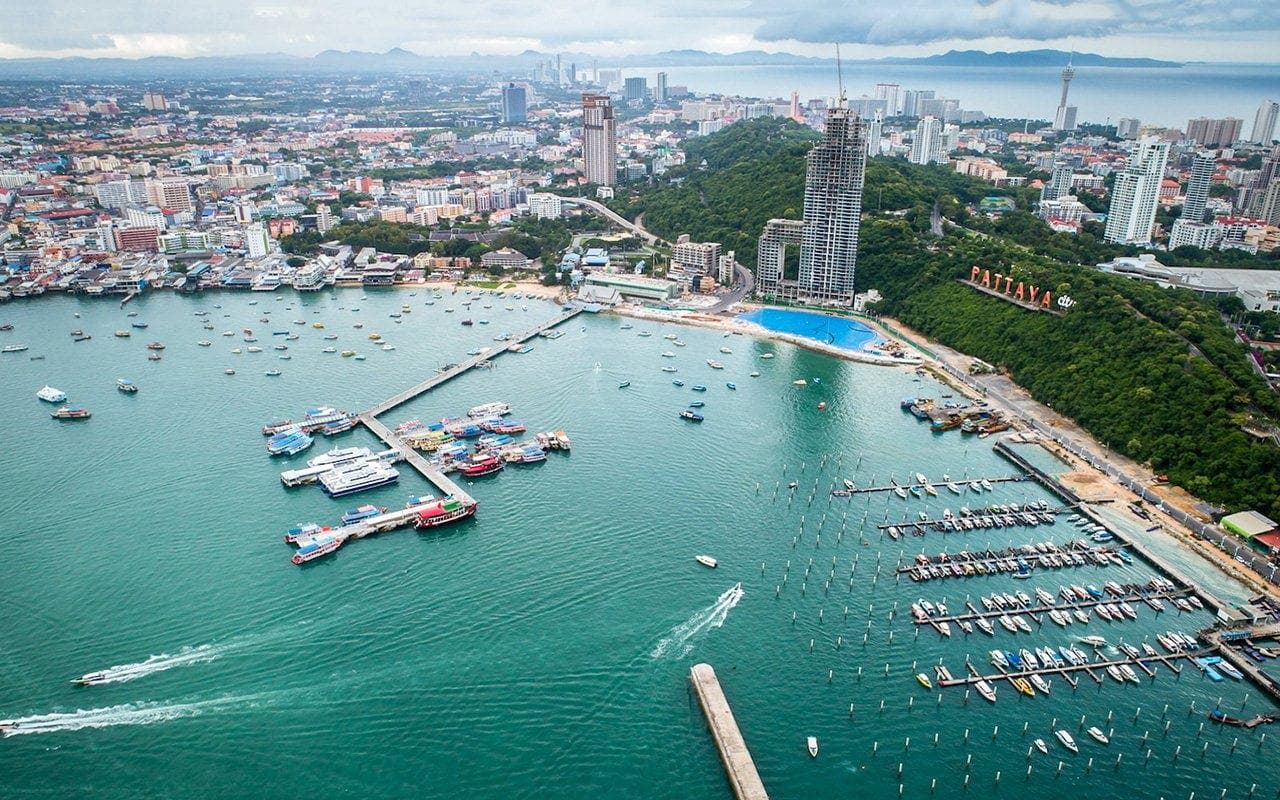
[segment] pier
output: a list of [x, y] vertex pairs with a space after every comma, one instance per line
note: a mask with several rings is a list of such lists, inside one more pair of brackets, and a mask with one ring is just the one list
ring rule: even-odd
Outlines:
[[[958, 497], [964, 496], [965, 490], [976, 494], [971, 487], [972, 482], [985, 480], [991, 484], [1011, 482], [1018, 482], [1028, 480], [1027, 475], [1013, 475], [1015, 476], [992, 477], [983, 478], [981, 477], [965, 478], [949, 481], [961, 489], [961, 493], [950, 492]], [[895, 482], [887, 486], [878, 486], [851, 489], [851, 494], [859, 494], [885, 492], [891, 492], [899, 488], [909, 492], [913, 486], [922, 486], [922, 484], [914, 483], [899, 484]], [[947, 481], [940, 481], [928, 484], [936, 490], [940, 487], [948, 490]]]
[[510, 347], [524, 343], [582, 313], [582, 308], [576, 306], [563, 310], [560, 314], [548, 321], [504, 340], [501, 347], [487, 350], [450, 367], [357, 415], [356, 419], [390, 448], [397, 450], [404, 461], [415, 469], [445, 496], [450, 496], [469, 504], [477, 502], [472, 497], [440, 470], [432, 466], [421, 453], [405, 444], [384, 424], [376, 417], [419, 396], [432, 389], [477, 367], [490, 364], [493, 359], [508, 351]]
[[991, 620], [1007, 614], [1028, 614], [1034, 617], [1037, 614], [1047, 615], [1051, 611], [1055, 610], [1069, 613], [1075, 610], [1086, 610], [1104, 604], [1134, 601], [1145, 602], [1150, 598], [1171, 600], [1189, 593], [1189, 589], [1184, 588], [1171, 591], [1143, 592], [1134, 591], [1122, 595], [1049, 605], [1038, 605], [978, 611], [970, 603], [966, 604], [972, 611], [964, 613], [912, 619], [916, 625], [936, 625], [943, 622], [953, 622], [968, 621], [979, 618]]
[[[1276, 702], [1280, 702], [1280, 684], [1237, 648], [1232, 646], [1232, 642], [1253, 638], [1266, 639], [1280, 636], [1280, 623], [1265, 626], [1229, 631], [1211, 629], [1199, 632], [1199, 636], [1210, 643], [1217, 655], [1229, 662], [1256, 684]], [[1247, 631], [1248, 637], [1241, 637], [1241, 633]]]
[[709, 664], [702, 663], [692, 666], [690, 678], [713, 738], [721, 755], [721, 760], [735, 797], [739, 800], [768, 800], [768, 796], [713, 668]]
[[[1073, 510], [1067, 507], [1052, 507], [1044, 509], [1025, 509], [1019, 512], [999, 513], [974, 513], [965, 515], [914, 521], [886, 522], [877, 524], [876, 528], [886, 532], [891, 528], [921, 536], [928, 531], [961, 533], [973, 531], [1012, 527], [1034, 527], [1053, 524], [1058, 514]], [[964, 527], [964, 520], [970, 521], [970, 527]], [[1034, 522], [1027, 519], [1024, 514], [1030, 515]], [[1050, 519], [1046, 521], [1041, 514], [1048, 515]]]
[[1111, 532], [1113, 536], [1178, 584], [1186, 586], [1215, 612], [1232, 606], [1195, 583], [1174, 566], [1160, 556], [1144, 543], [1123, 533], [1101, 518], [1091, 509], [1087, 507], [1081, 498], [1016, 452], [1005, 440], [1000, 440], [993, 448], [997, 453], [1011, 461], [1048, 490], [1064, 500], [1067, 504], [1075, 507], [1078, 513]]
[[1045, 675], [1061, 674], [1065, 677], [1074, 672], [1084, 672], [1100, 684], [1104, 680], [1094, 670], [1105, 670], [1109, 666], [1129, 665], [1138, 667], [1150, 677], [1154, 677], [1155, 672], [1142, 662], [1156, 662], [1164, 664], [1177, 673], [1182, 669], [1175, 662], [1184, 659], [1192, 659], [1210, 654], [1211, 650], [1166, 654], [1146, 655], [1137, 658], [1126, 657], [1112, 660], [1090, 662], [1086, 664], [1069, 664], [1025, 670], [1001, 671], [985, 675], [979, 674], [971, 662], [966, 662], [972, 674], [965, 677], [938, 681], [939, 687], [963, 686], [985, 681], [990, 683], [1000, 681], [1010, 681], [1016, 678], [1028, 677], [1034, 674]]
[[524, 332], [505, 339], [498, 348], [492, 348], [445, 369], [428, 379], [368, 409], [360, 415], [362, 421], [369, 418], [374, 418], [478, 366], [483, 362], [491, 361], [514, 346], [525, 343], [538, 336], [544, 331], [556, 327], [581, 313], [583, 308], [575, 306], [562, 312], [550, 320]]

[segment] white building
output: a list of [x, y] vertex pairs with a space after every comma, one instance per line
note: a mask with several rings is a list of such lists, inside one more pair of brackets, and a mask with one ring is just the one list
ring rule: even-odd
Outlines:
[[931, 116], [926, 116], [920, 119], [915, 131], [909, 161], [918, 164], [943, 163], [946, 159], [943, 140], [943, 124], [938, 118]]
[[1104, 237], [1106, 241], [1118, 244], [1142, 244], [1150, 242], [1162, 182], [1170, 145], [1151, 135], [1139, 139], [1127, 167], [1116, 174]]
[[559, 219], [563, 213], [563, 204], [560, 196], [549, 193], [536, 193], [529, 196], [528, 201], [529, 211], [531, 215], [538, 219]]
[[154, 206], [145, 208], [134, 206], [126, 208], [125, 217], [129, 227], [153, 227], [162, 231], [166, 229], [167, 225], [164, 214]]
[[686, 234], [679, 237], [673, 248], [671, 260], [672, 267], [678, 267], [688, 273], [698, 275], [714, 275], [718, 273], [719, 263], [722, 247], [720, 243], [712, 242], [703, 243], [690, 241], [690, 237]]
[[271, 251], [271, 243], [266, 226], [261, 223], [253, 223], [245, 227], [245, 243], [247, 256], [252, 259], [265, 257]]
[[602, 95], [583, 94], [583, 144], [584, 174], [588, 181], [600, 185], [611, 186], [616, 183], [617, 163], [617, 147], [616, 124], [610, 98]]
[[1251, 142], [1255, 144], [1268, 144], [1274, 139], [1277, 119], [1280, 114], [1280, 103], [1269, 99], [1261, 103], [1256, 113], [1250, 138]]

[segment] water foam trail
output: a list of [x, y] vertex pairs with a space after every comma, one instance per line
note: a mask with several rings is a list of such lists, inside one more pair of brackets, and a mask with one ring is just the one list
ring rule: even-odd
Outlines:
[[713, 604], [697, 612], [684, 622], [674, 628], [658, 642], [650, 654], [651, 659], [662, 658], [676, 647], [681, 648], [680, 657], [687, 655], [694, 646], [688, 642], [699, 634], [722, 625], [731, 609], [735, 607], [745, 594], [739, 582], [721, 594]]
[[181, 666], [211, 661], [223, 654], [229, 646], [218, 646], [205, 644], [195, 647], [184, 647], [175, 654], [165, 654], [153, 655], [140, 662], [109, 667], [91, 674], [98, 676], [95, 680], [95, 684], [122, 683]]
[[100, 728], [124, 725], [145, 725], [198, 715], [204, 711], [238, 702], [247, 698], [229, 698], [189, 703], [140, 703], [28, 716], [0, 722], [0, 730], [5, 738], [20, 735], [82, 730], [88, 728]]

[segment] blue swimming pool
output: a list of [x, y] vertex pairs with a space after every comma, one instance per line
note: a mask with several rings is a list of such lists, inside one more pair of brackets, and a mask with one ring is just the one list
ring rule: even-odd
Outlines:
[[764, 308], [739, 316], [738, 319], [757, 324], [771, 331], [796, 335], [848, 350], [863, 350], [866, 345], [883, 340], [874, 330], [857, 321], [842, 317], [796, 310], [771, 308]]

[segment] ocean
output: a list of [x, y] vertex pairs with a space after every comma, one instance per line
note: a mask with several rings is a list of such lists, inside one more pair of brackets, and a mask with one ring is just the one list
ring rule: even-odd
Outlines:
[[[1140, 610], [1138, 622], [946, 639], [912, 626], [906, 608], [920, 596], [957, 605], [986, 592], [1148, 579], [1148, 566], [1074, 569], [1018, 582], [1001, 576], [916, 584], [895, 579], [895, 568], [921, 553], [1076, 537], [1070, 524], [888, 539], [874, 525], [968, 504], [1053, 499], [1030, 483], [999, 484], [994, 493], [903, 501], [889, 493], [831, 497], [843, 477], [867, 486], [924, 471], [930, 478], [1009, 475], [1011, 468], [984, 440], [930, 430], [898, 407], [899, 397], [946, 392], [913, 372], [834, 360], [796, 347], [701, 329], [583, 314], [562, 327], [566, 335], [450, 382], [383, 418], [432, 420], [499, 399], [531, 430], [566, 429], [573, 451], [463, 484], [481, 503], [474, 519], [429, 534], [406, 529], [363, 539], [303, 568], [291, 564], [283, 532], [302, 521], [335, 524], [342, 512], [368, 502], [393, 507], [432, 488], [406, 466], [399, 485], [334, 501], [312, 486], [285, 490], [277, 475], [334, 445], [377, 445], [365, 430], [350, 431], [289, 460], [267, 457], [260, 426], [322, 404], [357, 411], [418, 381], [441, 365], [555, 314], [550, 302], [490, 297], [465, 315], [490, 324], [462, 327], [459, 294], [426, 306], [427, 292], [345, 290], [315, 294], [148, 294], [121, 310], [113, 300], [50, 296], [0, 307], [0, 344], [28, 343], [30, 351], [0, 355], [3, 615], [0, 619], [0, 717], [29, 732], [0, 739], [0, 797], [17, 798], [547, 797], [726, 798], [729, 789], [686, 675], [694, 662], [713, 664], [772, 796], [948, 797], [1011, 796], [1245, 797], [1255, 782], [1268, 794], [1280, 783], [1275, 731], [1218, 728], [1203, 715], [1217, 704], [1239, 717], [1274, 709], [1253, 686], [1210, 682], [1191, 667], [1134, 685], [1053, 682], [1051, 696], [1019, 697], [1004, 683], [994, 706], [957, 688], [925, 690], [911, 676], [941, 661], [960, 673], [967, 657], [982, 668], [988, 649], [1067, 643], [1086, 632], [1135, 642], [1165, 630], [1196, 631], [1209, 615]], [[57, 423], [34, 393], [48, 382], [93, 411], [90, 421]], [[1107, 748], [1085, 740], [1080, 718], [1115, 732]], [[75, 688], [71, 678], [112, 667], [115, 683]], [[1083, 751], [1074, 757], [1052, 742], [1054, 727], [1073, 731]], [[321, 352], [329, 332], [367, 361]], [[700, 426], [676, 416], [695, 397], [706, 402]], [[265, 352], [232, 354], [250, 327]], [[126, 340], [111, 335], [138, 319], [150, 324]], [[1027, 755], [1035, 737], [1050, 741], [1051, 756]], [[146, 360], [150, 340], [164, 342], [163, 361]], [[301, 335], [276, 352], [274, 329]], [[116, 391], [118, 376], [138, 383], [136, 396]], [[367, 338], [374, 331], [397, 348], [385, 353]], [[822, 742], [817, 760], [804, 751], [809, 734]], [[718, 568], [700, 567], [694, 555], [714, 555]], [[75, 344], [73, 327], [94, 337]], [[201, 329], [201, 309], [217, 330]]]
[[[1242, 136], [1250, 136], [1256, 109], [1264, 99], [1280, 99], [1280, 64], [1189, 64], [1180, 68], [1136, 68], [1076, 67], [1068, 102], [1077, 106], [1080, 123], [1114, 124], [1122, 117], [1138, 118], [1145, 124], [1184, 128], [1189, 119], [1202, 116], [1214, 118], [1233, 116], [1243, 120]], [[848, 97], [873, 96], [876, 83], [899, 83], [902, 89], [935, 90], [938, 96], [959, 99], [962, 109], [981, 110], [991, 117], [1053, 119], [1061, 88], [1060, 68], [947, 67], [912, 65], [878, 65], [854, 63], [843, 66], [844, 87]], [[781, 66], [684, 67], [624, 69], [624, 76], [646, 76], [653, 87], [658, 71], [666, 71], [669, 85], [683, 85], [697, 93], [717, 93], [789, 100], [793, 90], [799, 91], [802, 102], [811, 98], [833, 98], [839, 93], [836, 72], [832, 65], [791, 65]]]

